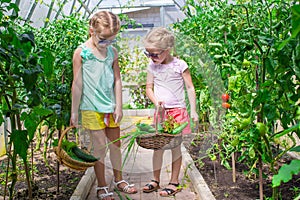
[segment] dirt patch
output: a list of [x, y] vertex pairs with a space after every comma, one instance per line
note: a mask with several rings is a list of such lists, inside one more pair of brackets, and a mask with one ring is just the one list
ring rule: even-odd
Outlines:
[[[254, 177], [249, 178], [248, 179], [244, 172], [248, 167], [242, 164], [236, 163], [236, 182], [233, 182], [233, 178], [232, 171], [227, 169], [219, 163], [221, 162], [218, 158], [214, 161], [211, 161], [211, 159], [205, 156], [205, 152], [211, 145], [211, 140], [207, 139], [204, 135], [197, 137], [195, 137], [191, 145], [186, 143], [185, 145], [191, 156], [194, 161], [197, 168], [203, 177], [216, 199], [217, 200], [250, 200], [259, 199], [259, 185], [258, 178], [255, 179]], [[279, 190], [281, 194], [279, 199], [285, 200], [289, 200], [294, 199], [296, 195], [300, 194], [300, 175], [296, 175], [298, 176], [293, 176], [293, 180], [280, 186]], [[264, 180], [264, 193], [265, 197], [271, 197], [272, 195], [271, 178], [270, 173], [266, 167], [264, 167], [264, 172], [266, 176]], [[285, 157], [281, 160], [281, 164], [285, 163], [289, 163], [291, 159], [290, 157]]]
[[[60, 164], [59, 171], [59, 177], [57, 174], [57, 165], [56, 156], [51, 149], [49, 151], [47, 159], [49, 166], [46, 166], [45, 162], [42, 157], [42, 153], [38, 151], [34, 153], [34, 157], [33, 162], [34, 162], [33, 183], [32, 187], [33, 193], [33, 198], [38, 200], [43, 199], [53, 199], [68, 200], [72, 195], [75, 189], [84, 173], [79, 171], [73, 171], [61, 165]], [[13, 199], [18, 200], [28, 199], [28, 192], [26, 183], [25, 176], [23, 169], [20, 169], [21, 173], [18, 177], [19, 181], [17, 183], [15, 187], [16, 191], [15, 195]], [[0, 194], [3, 198], [4, 192], [5, 174], [7, 163], [7, 159], [0, 160], [0, 172], [1, 176]], [[22, 164], [18, 165], [22, 168]]]

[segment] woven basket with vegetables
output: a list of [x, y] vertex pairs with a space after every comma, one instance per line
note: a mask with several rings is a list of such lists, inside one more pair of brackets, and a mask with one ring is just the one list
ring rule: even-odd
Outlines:
[[175, 121], [174, 117], [172, 116], [166, 116], [168, 117], [164, 121], [160, 123], [159, 124], [157, 119], [156, 122], [156, 126], [152, 126], [147, 124], [141, 123], [139, 123], [135, 126], [137, 126], [137, 132], [139, 132], [138, 136], [136, 137], [136, 141], [138, 145], [144, 148], [149, 149], [157, 150], [162, 149], [162, 150], [171, 149], [176, 147], [181, 144], [182, 140], [182, 135], [181, 133], [184, 128], [188, 125], [188, 122], [179, 123]]
[[62, 133], [59, 139], [60, 140], [54, 140], [53, 144], [54, 148], [54, 151], [57, 156], [57, 158], [60, 162], [61, 163], [70, 168], [76, 170], [81, 171], [85, 171], [86, 169], [95, 165], [95, 163], [98, 159], [91, 155], [86, 151], [79, 148], [75, 142], [71, 142], [65, 139], [64, 138], [64, 137], [68, 132], [74, 128], [76, 127], [72, 126], [67, 128], [62, 132]]

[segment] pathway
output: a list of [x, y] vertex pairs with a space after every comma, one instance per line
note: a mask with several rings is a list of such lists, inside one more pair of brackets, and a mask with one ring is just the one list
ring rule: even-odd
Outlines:
[[[194, 165], [190, 156], [184, 146], [182, 144], [183, 160], [180, 176], [180, 184], [184, 187], [181, 192], [177, 193], [175, 197], [160, 197], [159, 192], [145, 193], [142, 192], [142, 187], [152, 179], [152, 154], [153, 150], [142, 148], [135, 144], [132, 153], [130, 153], [123, 170], [124, 179], [135, 184], [135, 187], [138, 188], [138, 193], [127, 195], [131, 200], [158, 200], [162, 199], [165, 200], [176, 199], [180, 200], [184, 199], [195, 200], [201, 199], [202, 200], [215, 200], [201, 175]], [[78, 185], [71, 199], [72, 200], [96, 200], [96, 190], [97, 182], [94, 173], [93, 168], [89, 168]], [[140, 116], [125, 116], [122, 122], [121, 128], [123, 134], [130, 131], [133, 128], [135, 123], [140, 120], [147, 123], [151, 121], [150, 114], [143, 114]], [[164, 154], [164, 160], [161, 177], [161, 182], [160, 184], [162, 188], [166, 186], [170, 180], [171, 168], [171, 150], [166, 150]], [[106, 159], [107, 167], [106, 171], [107, 177], [107, 183], [111, 183], [112, 171], [111, 165], [109, 161], [109, 156], [107, 155]], [[114, 198], [118, 200], [126, 199], [126, 194], [121, 192], [121, 198], [115, 193]], [[123, 151], [123, 155], [127, 154]], [[112, 188], [112, 184], [110, 184], [111, 190]], [[127, 142], [123, 142], [124, 145]]]

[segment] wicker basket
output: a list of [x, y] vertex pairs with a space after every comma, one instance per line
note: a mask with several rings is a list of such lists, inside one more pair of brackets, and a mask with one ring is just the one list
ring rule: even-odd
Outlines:
[[163, 133], [148, 133], [150, 134], [146, 134], [138, 136], [136, 139], [137, 144], [142, 147], [148, 149], [158, 150], [162, 150], [171, 149], [176, 147], [181, 144], [182, 140], [182, 135], [180, 134], [175, 135]]
[[63, 164], [68, 167], [75, 170], [81, 171], [85, 171], [87, 168], [92, 167], [95, 165], [95, 162], [84, 162], [76, 160], [75, 160], [68, 155], [66, 151], [61, 148], [62, 142], [64, 137], [68, 132], [74, 128], [76, 128], [73, 126], [69, 126], [71, 127], [66, 128], [62, 133], [59, 140], [58, 145], [57, 147], [54, 147], [54, 151], [57, 156], [57, 158], [61, 164]]
[[157, 127], [159, 122], [161, 124], [164, 119], [165, 113], [166, 115], [165, 110], [162, 105], [158, 105], [161, 107], [157, 107], [155, 119], [156, 117], [154, 128], [155, 126], [156, 132], [154, 133], [145, 134], [137, 136], [136, 141], [138, 145], [142, 147], [147, 149], [160, 150], [172, 149], [176, 147], [182, 143], [182, 134], [176, 134], [176, 135], [164, 133], [158, 133]]

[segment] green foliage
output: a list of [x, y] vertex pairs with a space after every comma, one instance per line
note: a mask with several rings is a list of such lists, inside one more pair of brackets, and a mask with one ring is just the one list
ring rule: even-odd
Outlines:
[[[10, 141], [13, 145], [14, 147], [14, 151], [16, 151], [16, 154], [20, 155], [20, 156], [25, 162], [27, 159], [27, 151], [29, 147], [29, 142], [27, 136], [27, 131], [25, 130], [14, 130], [11, 135]], [[20, 145], [21, 144], [23, 145]]]
[[155, 132], [155, 128], [154, 127], [150, 125], [145, 123], [140, 123], [140, 122], [136, 124], [136, 127], [141, 131], [149, 132], [150, 133], [154, 133]]
[[[272, 187], [277, 187], [281, 185], [281, 182], [287, 183], [288, 181], [292, 180], [294, 174], [295, 175], [296, 175], [300, 173], [300, 160], [292, 160], [291, 163], [287, 164], [285, 164], [279, 169], [278, 174], [275, 174], [272, 179]], [[300, 152], [300, 145], [290, 149], [290, 151], [299, 152]]]
[[[1, 61], [0, 66], [0, 82], [1, 86], [0, 93], [1, 102], [0, 111], [1, 116], [0, 123], [4, 122], [4, 118], [9, 118], [10, 122], [10, 139], [9, 143], [14, 151], [10, 151], [7, 153], [11, 161], [11, 167], [13, 176], [11, 176], [10, 193], [10, 197], [12, 197], [14, 193], [14, 187], [17, 181], [18, 174], [17, 167], [17, 155], [22, 158], [25, 169], [26, 177], [28, 188], [28, 194], [30, 198], [32, 197], [30, 172], [27, 161], [27, 153], [30, 143], [34, 136], [35, 129], [42, 119], [38, 119], [30, 124], [35, 128], [23, 130], [21, 119], [21, 115], [26, 122], [36, 114], [33, 110], [37, 107], [42, 106], [42, 99], [43, 95], [42, 91], [39, 87], [41, 78], [43, 74], [43, 60], [46, 55], [51, 54], [49, 51], [37, 48], [34, 33], [29, 29], [24, 31], [20, 25], [19, 27], [20, 21], [16, 16], [6, 16], [5, 13], [18, 13], [18, 9], [15, 4], [5, 1], [0, 4], [1, 7], [0, 12], [0, 27], [1, 31], [0, 38], [0, 57]], [[48, 62], [51, 66], [51, 56], [49, 56]], [[26, 127], [27, 123], [25, 123], [25, 129]]]
[[146, 71], [148, 64], [149, 60], [144, 54], [142, 49], [138, 45], [140, 38], [134, 38], [134, 40], [130, 38], [123, 38], [118, 44], [119, 59], [119, 63], [124, 87], [129, 89], [129, 94], [131, 98], [129, 104], [131, 108], [148, 108], [154, 105], [152, 103], [146, 95], [146, 79], [147, 71]]
[[272, 187], [275, 187], [280, 186], [281, 182], [281, 181], [285, 183], [286, 183], [291, 180], [293, 175], [296, 175], [300, 173], [300, 160], [292, 160], [290, 164], [285, 164], [279, 169], [278, 174], [274, 175], [272, 179]]
[[121, 40], [118, 44], [119, 60], [121, 72], [121, 74], [127, 74], [127, 76], [122, 77], [124, 81], [129, 83], [144, 84], [146, 81], [146, 70], [148, 65], [149, 59], [144, 55], [143, 50], [138, 45], [141, 39], [138, 37], [139, 38], [134, 38], [134, 40], [131, 38], [125, 38]]
[[[239, 161], [248, 165], [250, 171], [256, 173], [256, 164], [260, 159], [269, 166], [272, 172], [276, 174], [276, 163], [280, 157], [286, 153], [288, 149], [282, 151], [273, 147], [274, 139], [285, 135], [292, 139], [295, 145], [292, 133], [300, 134], [298, 127], [299, 123], [298, 111], [299, 103], [299, 72], [300, 66], [299, 57], [300, 35], [299, 20], [300, 12], [299, 5], [290, 1], [286, 3], [282, 1], [238, 1], [231, 3], [227, 1], [208, 0], [204, 1], [189, 1], [185, 8], [185, 12], [188, 17], [184, 21], [174, 25], [175, 29], [185, 34], [195, 42], [195, 46], [202, 48], [206, 58], [200, 56], [201, 62], [198, 66], [207, 72], [214, 68], [219, 74], [223, 84], [216, 84], [215, 76], [208, 76], [199, 70], [203, 81], [208, 87], [208, 93], [203, 93], [211, 98], [208, 102], [210, 115], [219, 115], [217, 122], [222, 125], [222, 130], [213, 132], [218, 135], [218, 144], [214, 144], [212, 148], [219, 153], [222, 163], [227, 164], [233, 152], [240, 152]], [[214, 83], [231, 95], [229, 102], [231, 106], [223, 116], [218, 111], [216, 98], [222, 98], [215, 93], [209, 89], [215, 86], [208, 83]], [[265, 124], [267, 131], [262, 135], [256, 125], [256, 121]], [[279, 124], [284, 130], [279, 132], [277, 128]], [[216, 128], [216, 124], [214, 120], [212, 126]], [[209, 121], [216, 119], [210, 116]], [[189, 62], [193, 61], [189, 57]]]
[[[1, 61], [0, 68], [0, 81], [1, 87], [0, 92], [1, 102], [0, 111], [1, 115], [0, 122], [3, 123], [5, 117], [10, 119], [11, 123], [10, 144], [13, 146], [14, 152], [7, 152], [12, 159], [12, 168], [13, 172], [16, 176], [11, 185], [10, 192], [13, 196], [13, 189], [14, 185], [17, 180], [17, 168], [16, 166], [17, 154], [23, 159], [25, 165], [27, 165], [27, 152], [30, 143], [34, 138], [37, 127], [42, 123], [47, 123], [50, 129], [59, 129], [64, 125], [69, 125], [70, 101], [70, 88], [72, 80], [72, 58], [73, 52], [79, 43], [85, 39], [86, 33], [86, 21], [80, 20], [79, 16], [73, 15], [63, 20], [59, 20], [48, 24], [47, 28], [36, 29], [27, 24], [20, 26], [21, 22], [16, 16], [7, 16], [3, 13], [9, 13], [12, 9], [18, 14], [18, 9], [15, 4], [2, 2], [0, 14], [1, 20], [0, 24], [1, 28], [0, 57]], [[25, 131], [21, 125], [24, 122]], [[31, 176], [27, 175], [28, 179]]]
[[44, 65], [45, 77], [39, 88], [43, 88], [44, 94], [44, 98], [43, 100], [45, 107], [52, 109], [56, 115], [48, 119], [50, 125], [57, 125], [53, 128], [59, 129], [63, 126], [68, 126], [70, 117], [71, 99], [71, 85], [73, 77], [73, 72], [72, 61], [74, 50], [87, 39], [88, 34], [87, 25], [88, 24], [87, 20], [81, 18], [81, 16], [77, 14], [73, 14], [47, 24], [47, 27], [35, 30], [36, 38], [36, 42], [39, 48], [43, 49], [47, 49], [52, 52], [53, 58], [53, 65]]
[[131, 85], [133, 86], [129, 86], [129, 92], [131, 99], [130, 107], [133, 108], [141, 109], [154, 107], [153, 103], [150, 100], [146, 95], [146, 85]]
[[291, 147], [290, 151], [299, 152], [300, 152], [300, 145], [297, 146], [292, 148]]

